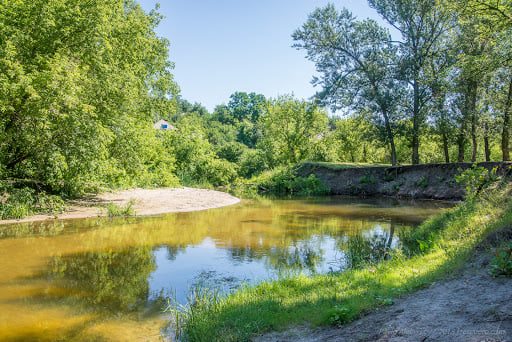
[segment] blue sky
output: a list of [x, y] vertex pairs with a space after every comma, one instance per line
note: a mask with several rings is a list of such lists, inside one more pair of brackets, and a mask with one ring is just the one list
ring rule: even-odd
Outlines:
[[[316, 93], [310, 82], [315, 72], [313, 63], [305, 59], [305, 53], [290, 47], [293, 43], [291, 34], [305, 22], [308, 15], [317, 7], [326, 5], [329, 1], [324, 0], [139, 0], [143, 8], [148, 11], [154, 8], [156, 3], [161, 3], [159, 12], [165, 16], [158, 29], [158, 34], [171, 42], [170, 59], [175, 63], [174, 76], [181, 89], [182, 97], [192, 102], [200, 102], [211, 111], [216, 105], [228, 102], [230, 95], [236, 91], [257, 92], [269, 97], [291, 93], [300, 98], [308, 98]], [[361, 19], [370, 17], [382, 22], [373, 9], [369, 8], [365, 0], [334, 0], [333, 3], [339, 8], [346, 7]]]

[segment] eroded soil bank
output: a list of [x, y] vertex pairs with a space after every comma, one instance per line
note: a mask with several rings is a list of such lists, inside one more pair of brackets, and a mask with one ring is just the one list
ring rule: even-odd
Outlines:
[[[473, 163], [428, 164], [391, 167], [338, 167], [334, 164], [312, 163], [305, 163], [297, 171], [300, 176], [316, 175], [327, 187], [330, 193], [334, 195], [369, 196], [390, 196], [408, 198], [445, 200], [463, 200], [465, 193], [464, 186], [457, 183], [455, 177], [464, 171], [472, 167]], [[512, 163], [489, 162], [476, 164], [489, 170], [496, 168], [497, 175], [512, 176]]]
[[133, 189], [109, 193], [105, 193], [92, 198], [72, 202], [64, 213], [52, 216], [50, 215], [38, 215], [32, 216], [19, 220], [0, 220], [0, 224], [8, 224], [24, 222], [42, 221], [50, 219], [68, 219], [85, 218], [103, 216], [107, 216], [107, 211], [104, 207], [109, 203], [114, 203], [121, 206], [127, 204], [130, 200], [134, 201], [133, 209], [136, 215], [153, 215], [177, 212], [185, 212], [209, 209], [221, 207], [238, 203], [239, 199], [226, 193], [212, 190], [189, 188], [162, 188], [158, 189]]

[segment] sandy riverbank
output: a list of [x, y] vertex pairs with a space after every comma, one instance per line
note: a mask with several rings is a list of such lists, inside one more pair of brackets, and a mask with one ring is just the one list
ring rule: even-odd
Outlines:
[[235, 204], [239, 202], [239, 199], [226, 193], [212, 190], [188, 188], [162, 188], [160, 189], [133, 189], [109, 193], [105, 193], [89, 199], [71, 202], [65, 212], [56, 216], [50, 215], [38, 215], [32, 216], [19, 220], [0, 220], [0, 224], [8, 224], [26, 222], [42, 221], [52, 219], [67, 219], [86, 218], [102, 216], [106, 216], [105, 204], [110, 203], [114, 203], [122, 206], [131, 200], [135, 201], [134, 209], [137, 216], [153, 215], [177, 212], [188, 212], [216, 208]]

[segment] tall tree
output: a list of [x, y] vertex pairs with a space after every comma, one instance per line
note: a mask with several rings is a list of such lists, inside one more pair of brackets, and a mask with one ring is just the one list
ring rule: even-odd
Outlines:
[[376, 114], [374, 122], [381, 122], [385, 128], [387, 141], [390, 151], [390, 160], [393, 165], [397, 165], [397, 158], [394, 137], [394, 125], [397, 118], [397, 101], [400, 97], [400, 86], [395, 80], [394, 70], [396, 51], [390, 43], [391, 39], [389, 32], [372, 20], [357, 21], [353, 15], [346, 9], [339, 11], [332, 4], [316, 10], [310, 15], [308, 21], [292, 35], [295, 41], [294, 47], [307, 50], [307, 58], [316, 63], [316, 68], [321, 74], [320, 78], [314, 78], [313, 84], [322, 86], [322, 91], [318, 92], [316, 96], [322, 104], [329, 105], [335, 110], [361, 111], [367, 109]]
[[154, 31], [161, 17], [154, 11], [147, 15], [134, 0], [63, 0], [47, 1], [43, 0], [17, 1], [0, 2], [0, 161], [9, 177], [31, 178], [43, 182], [54, 191], [75, 192], [83, 191], [87, 184], [104, 182], [108, 179], [115, 179], [134, 172], [139, 175], [147, 173], [149, 168], [162, 169], [173, 167], [166, 162], [166, 167], [155, 165], [159, 161], [146, 159], [160, 146], [151, 125], [154, 117], [174, 110], [173, 98], [178, 90], [170, 71], [172, 66], [168, 61], [168, 42], [158, 37]]
[[287, 164], [293, 164], [308, 159], [311, 155], [315, 141], [321, 139], [323, 134], [326, 132], [328, 119], [326, 112], [322, 110], [315, 104], [301, 100], [294, 99], [292, 96], [282, 96], [278, 98], [268, 101], [266, 108], [260, 119], [262, 127], [262, 138], [257, 146], [264, 150], [271, 166]]
[[450, 17], [446, 12], [439, 9], [435, 0], [369, 0], [369, 4], [391, 25], [401, 33], [402, 39], [399, 43], [401, 54], [401, 63], [402, 79], [408, 83], [411, 93], [410, 109], [412, 122], [411, 144], [412, 148], [412, 163], [417, 165], [420, 161], [419, 150], [421, 129], [425, 122], [427, 115], [427, 107], [431, 95], [424, 79], [425, 71], [429, 60], [443, 48], [439, 43], [441, 38], [446, 32], [450, 23]]

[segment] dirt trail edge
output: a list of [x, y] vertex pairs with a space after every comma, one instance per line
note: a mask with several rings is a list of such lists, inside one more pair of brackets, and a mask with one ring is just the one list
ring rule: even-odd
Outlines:
[[311, 329], [307, 327], [298, 327], [284, 332], [272, 333], [257, 337], [254, 341], [263, 342], [291, 341], [295, 342], [324, 341], [428, 341], [470, 342], [483, 341], [512, 341], [512, 278], [494, 278], [488, 274], [490, 256], [487, 252], [476, 257], [458, 273], [451, 278], [434, 284], [427, 288], [396, 301], [394, 305], [381, 309], [345, 326], [337, 328], [323, 328]]
[[134, 208], [136, 216], [147, 215], [153, 215], [177, 212], [185, 212], [202, 210], [216, 208], [236, 204], [241, 200], [226, 193], [212, 190], [188, 188], [161, 188], [159, 189], [133, 189], [116, 192], [102, 194], [92, 198], [73, 202], [64, 213], [55, 216], [45, 215], [37, 215], [18, 220], [0, 220], [0, 225], [27, 222], [42, 221], [52, 219], [71, 219], [104, 216], [108, 213], [105, 209], [106, 203], [114, 203], [118, 205], [125, 205], [131, 200], [135, 201]]

